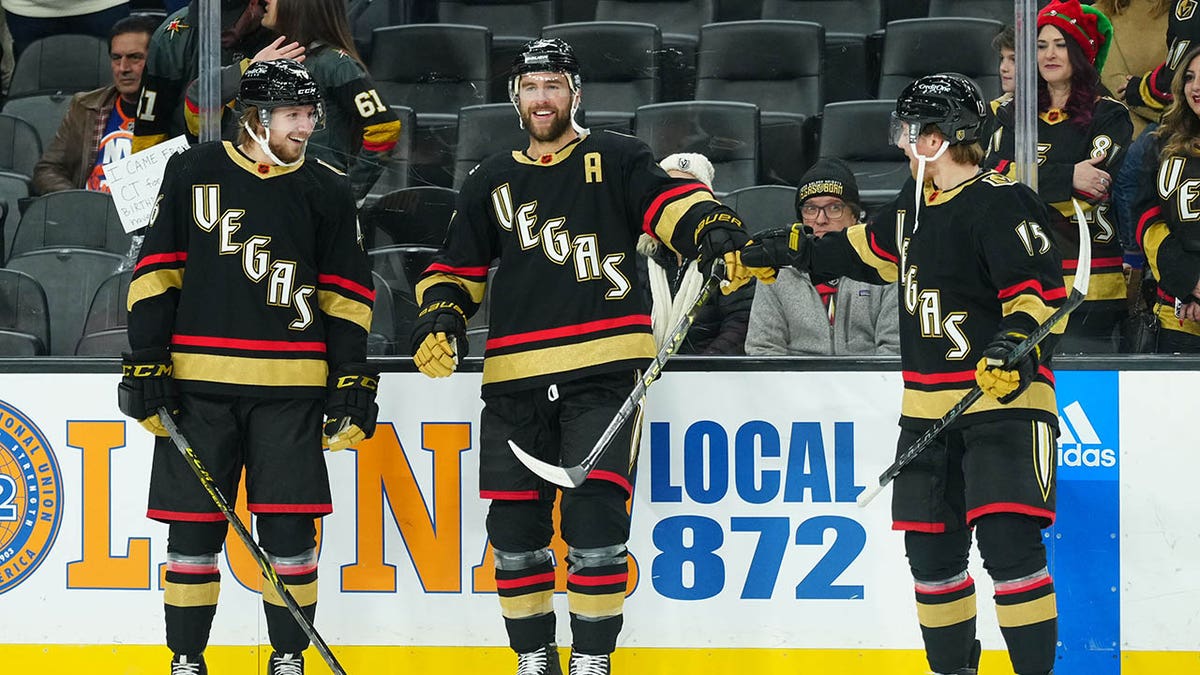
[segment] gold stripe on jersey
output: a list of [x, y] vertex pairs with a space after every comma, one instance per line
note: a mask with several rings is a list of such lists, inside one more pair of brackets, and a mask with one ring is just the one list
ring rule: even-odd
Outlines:
[[[1091, 301], [1100, 300], [1125, 300], [1127, 296], [1127, 285], [1122, 272], [1102, 272], [1098, 273], [1093, 271], [1090, 277], [1087, 294], [1085, 300]], [[1064, 275], [1064, 283], [1070, 289], [1073, 285], [1075, 274]]]
[[474, 303], [481, 303], [485, 297], [486, 283], [472, 281], [459, 276], [442, 272], [438, 272], [429, 275], [421, 279], [416, 286], [416, 304], [421, 307], [424, 303], [424, 294], [430, 287], [442, 283], [448, 283], [458, 287], [464, 291]]
[[363, 137], [362, 141], [363, 145], [382, 145], [393, 143], [399, 138], [401, 131], [401, 123], [398, 119], [385, 122], [365, 126], [363, 130]]
[[1158, 262], [1158, 252], [1163, 242], [1170, 233], [1170, 229], [1164, 220], [1156, 220], [1147, 226], [1143, 234], [1142, 247], [1155, 278], [1161, 278]]
[[976, 597], [973, 592], [971, 595], [947, 603], [931, 604], [916, 602], [919, 625], [928, 628], [941, 628], [958, 624], [976, 617]]
[[1056, 432], [1044, 421], [1034, 420], [1030, 422], [1033, 426], [1033, 464], [1041, 493], [1044, 501], [1048, 501], [1051, 490], [1054, 484], [1053, 480], [1057, 447]]
[[199, 607], [216, 605], [219, 597], [220, 583], [216, 581], [198, 584], [186, 584], [168, 581], [164, 585], [164, 603], [169, 606], [176, 607]]
[[[314, 605], [317, 601], [317, 580], [302, 584], [287, 584], [286, 587], [298, 604], [302, 607]], [[286, 603], [273, 584], [265, 583], [262, 586], [262, 597], [265, 602], [274, 606], [285, 607]]]
[[161, 269], [139, 276], [131, 282], [127, 298], [127, 311], [132, 309], [137, 302], [160, 295], [171, 289], [181, 289], [183, 281], [183, 269]]
[[549, 347], [510, 354], [490, 355], [485, 359], [483, 373], [483, 385], [545, 375], [568, 372], [593, 366], [631, 359], [652, 359], [656, 352], [652, 335], [648, 333], [636, 333], [599, 338], [580, 343]]
[[1190, 320], [1186, 319], [1182, 320], [1175, 316], [1173, 307], [1163, 303], [1158, 303], [1154, 311], [1163, 327], [1166, 329], [1193, 335], [1200, 336], [1200, 322]]
[[594, 619], [602, 619], [621, 615], [625, 596], [624, 592], [613, 593], [600, 595], [591, 595], [568, 590], [568, 606], [571, 614]]
[[235, 164], [251, 174], [261, 179], [267, 179], [291, 173], [299, 169], [305, 163], [303, 158], [294, 165], [288, 166], [260, 163], [250, 159], [241, 153], [234, 144], [224, 140], [223, 145], [228, 156]]
[[530, 158], [522, 150], [512, 150], [512, 157], [517, 163], [538, 166], [553, 166], [566, 160], [579, 145], [590, 134], [583, 134], [578, 137], [556, 152], [542, 155], [537, 158]]
[[996, 605], [996, 612], [999, 625], [1004, 628], [1012, 628], [1030, 625], [1051, 620], [1057, 617], [1056, 604], [1056, 594], [1052, 593], [1037, 599], [1013, 605]]
[[[934, 420], [940, 418], [964, 397], [968, 392], [968, 388], [955, 388], [936, 391], [923, 391], [915, 389], [905, 389], [902, 401], [902, 415], [909, 418]], [[1057, 415], [1056, 401], [1054, 388], [1043, 382], [1035, 381], [1014, 401], [1006, 405], [1001, 404], [994, 398], [987, 396], [982, 397], [963, 414], [965, 415], [1007, 409], [1035, 409]]]
[[[671, 201], [661, 209], [660, 214], [652, 226], [656, 234], [672, 251], [679, 252], [672, 242], [676, 227], [687, 212], [694, 205], [706, 202], [717, 202], [714, 196], [706, 190], [696, 190], [683, 197]], [[693, 243], [697, 243], [695, 237], [698, 232], [693, 233]]]
[[353, 300], [333, 291], [318, 291], [318, 305], [321, 311], [330, 316], [340, 318], [360, 326], [365, 331], [370, 332], [372, 316], [372, 308], [363, 303]]
[[875, 269], [882, 279], [889, 283], [897, 281], [898, 277], [898, 270], [896, 264], [892, 262], [877, 256], [871, 248], [867, 239], [866, 226], [862, 224], [855, 224], [847, 228], [846, 235], [849, 242], [861, 260], [866, 264]]
[[131, 154], [146, 149], [164, 142], [168, 139], [167, 134], [149, 134], [147, 135], [135, 135], [132, 140], [132, 145]]
[[227, 384], [275, 387], [282, 386], [325, 387], [328, 375], [328, 366], [325, 360], [286, 358], [252, 358], [173, 351], [174, 377], [179, 380], [218, 382]]
[[990, 170], [980, 172], [955, 186], [945, 190], [938, 189], [931, 180], [927, 180], [923, 187], [924, 202], [928, 206], [940, 205], [950, 201], [967, 187], [988, 176], [991, 184], [998, 186], [1012, 184], [1012, 180], [1002, 174]]
[[507, 619], [523, 619], [538, 616], [542, 616], [553, 612], [553, 590], [547, 590], [511, 597], [499, 596], [502, 616]]
[[1025, 313], [1040, 324], [1047, 319], [1055, 312], [1055, 308], [1049, 306], [1037, 295], [1030, 293], [1022, 293], [1002, 303], [1002, 314], [1006, 317], [1018, 312]]

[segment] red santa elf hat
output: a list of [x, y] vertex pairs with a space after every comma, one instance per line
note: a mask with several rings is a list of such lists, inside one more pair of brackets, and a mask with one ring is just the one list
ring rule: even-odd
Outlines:
[[1046, 25], [1051, 25], [1059, 29], [1064, 36], [1075, 41], [1098, 72], [1102, 71], [1112, 39], [1113, 31], [1111, 21], [1101, 12], [1090, 5], [1083, 5], [1077, 0], [1051, 0], [1051, 2], [1039, 12], [1037, 26], [1039, 30]]

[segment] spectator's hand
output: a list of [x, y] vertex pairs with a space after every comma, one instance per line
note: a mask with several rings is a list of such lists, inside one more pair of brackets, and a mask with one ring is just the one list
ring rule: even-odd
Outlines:
[[1115, 97], [1119, 100], [1124, 100], [1126, 96], [1126, 92], [1133, 82], [1139, 78], [1132, 75], [1128, 75], [1125, 82], [1118, 87], [1115, 93]]
[[286, 36], [280, 36], [273, 41], [257, 53], [251, 60], [251, 62], [269, 61], [279, 59], [291, 59], [302, 63], [305, 59], [305, 47], [294, 41], [289, 43], [285, 44]]
[[447, 377], [455, 371], [460, 355], [465, 356], [467, 352], [466, 327], [466, 319], [464, 311], [457, 304], [447, 301], [436, 301], [422, 308], [413, 326], [412, 343], [413, 360], [419, 371], [432, 378]]
[[1073, 188], [1078, 192], [1096, 197], [1102, 197], [1109, 192], [1111, 184], [1111, 177], [1108, 172], [1101, 169], [1096, 166], [1107, 159], [1106, 155], [1102, 155], [1084, 160], [1075, 164], [1073, 179]]
[[1182, 304], [1176, 313], [1181, 320], [1200, 321], [1200, 303], [1193, 301]]
[[1036, 347], [1009, 370], [1003, 368], [1004, 362], [1027, 336], [1013, 331], [1006, 331], [997, 334], [985, 349], [982, 357], [977, 363], [975, 378], [977, 383], [986, 395], [990, 396], [1002, 404], [1008, 404], [1017, 398], [1032, 382], [1036, 373], [1041, 348]]

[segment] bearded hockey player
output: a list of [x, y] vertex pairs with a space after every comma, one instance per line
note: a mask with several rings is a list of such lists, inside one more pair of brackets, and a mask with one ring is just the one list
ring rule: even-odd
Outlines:
[[[147, 516], [169, 524], [164, 601], [167, 645], [173, 652], [171, 675], [204, 675], [205, 651], [219, 593], [218, 555], [226, 536], [227, 522], [165, 433], [158, 408], [172, 411], [223, 495], [233, 502], [244, 466], [248, 505], [256, 517], [260, 546], [311, 622], [317, 600], [317, 556], [314, 519], [333, 511], [322, 445], [337, 451], [372, 435], [378, 410], [374, 403], [378, 374], [364, 363], [374, 295], [348, 180], [324, 164], [304, 160], [306, 140], [323, 121], [319, 89], [299, 63], [283, 60], [254, 63], [243, 76], [240, 89], [243, 132], [238, 143], [217, 142], [198, 145], [170, 159], [129, 290], [129, 340], [133, 351], [125, 355], [119, 402], [122, 411], [156, 434]], [[271, 645], [270, 675], [301, 675], [308, 638], [272, 587], [264, 583], [263, 602]]]
[[917, 614], [930, 667], [938, 674], [975, 675], [980, 651], [975, 636], [976, 610], [975, 585], [966, 568], [974, 528], [985, 565], [994, 582], [997, 618], [1017, 675], [1047, 675], [1054, 666], [1057, 618], [1054, 590], [1040, 531], [1054, 519], [1057, 418], [1049, 345], [1044, 343], [1009, 371], [1001, 368], [1010, 352], [1066, 299], [1059, 256], [1043, 228], [1049, 214], [1034, 192], [993, 171], [980, 170], [979, 131], [986, 114], [985, 101], [975, 84], [958, 74], [938, 74], [919, 78], [899, 96], [893, 118], [893, 140], [909, 157], [915, 180], [908, 181], [895, 202], [874, 220], [814, 239], [799, 226], [767, 233], [741, 252], [745, 266], [792, 266], [826, 278], [845, 275], [871, 283], [900, 282], [900, 337], [904, 386], [898, 453], [906, 449], [978, 382], [985, 395], [896, 477], [892, 503], [893, 527], [904, 532], [906, 552], [915, 583]]
[[[484, 364], [480, 442], [480, 497], [491, 501], [485, 527], [495, 550], [496, 581], [510, 645], [518, 654], [518, 675], [560, 674], [552, 600], [555, 586], [554, 562], [550, 549], [555, 487], [532, 474], [508, 449], [509, 439], [544, 461], [576, 465], [591, 450], [655, 354], [649, 309], [637, 287], [635, 242], [644, 230], [686, 257], [725, 261], [729, 292], [748, 281], [735, 252], [748, 240], [738, 217], [700, 181], [668, 177], [639, 139], [613, 133], [590, 133], [574, 122], [582, 95], [579, 65], [571, 46], [558, 39], [542, 39], [527, 43], [514, 61], [509, 86], [510, 98], [529, 137], [528, 147], [488, 157], [471, 172], [461, 188], [445, 245], [416, 287], [421, 308], [413, 330], [414, 363], [429, 377], [449, 376], [466, 349], [465, 324], [482, 302], [490, 264], [497, 259]], [[561, 495], [561, 533], [569, 548], [567, 594], [573, 640], [569, 670], [572, 675], [607, 675], [621, 625], [628, 575], [626, 544], [631, 526], [626, 504], [632, 490], [641, 418], [636, 414], [618, 435], [587, 481]]]

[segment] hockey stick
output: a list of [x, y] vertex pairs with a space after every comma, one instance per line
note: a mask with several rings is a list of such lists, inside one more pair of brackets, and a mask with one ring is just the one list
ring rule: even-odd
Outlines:
[[[1083, 302], [1086, 296], [1090, 280], [1091, 248], [1087, 222], [1077, 201], [1073, 197], [1072, 202], [1076, 212], [1080, 241], [1076, 273], [1071, 291], [1063, 305], [1016, 346], [1000, 368], [1008, 370], [1035, 349], [1037, 345], [1051, 333], [1055, 325]], [[956, 421], [966, 410], [984, 395], [977, 383], [964, 397], [940, 418], [880, 474], [877, 485], [861, 493], [857, 500], [858, 506], [865, 507], [910, 463], [928, 447], [945, 429]]]
[[660, 375], [666, 362], [677, 352], [700, 310], [725, 279], [724, 264], [718, 260], [696, 299], [684, 316], [678, 322], [632, 391], [623, 403], [599, 439], [580, 464], [570, 467], [562, 467], [539, 460], [521, 449], [514, 441], [509, 440], [508, 445], [520, 461], [535, 474], [552, 483], [571, 488], [581, 485], [595, 466], [623, 425], [633, 413], [644, 397], [648, 388]]
[[189, 466], [213, 501], [253, 556], [264, 576], [284, 601], [287, 608], [335, 675], [347, 675], [345, 671], [310, 621], [304, 616], [299, 605], [277, 574], [264, 551], [260, 548], [215, 483], [211, 475], [195, 454], [191, 446], [166, 408], [160, 406], [158, 413], [161, 422]]

